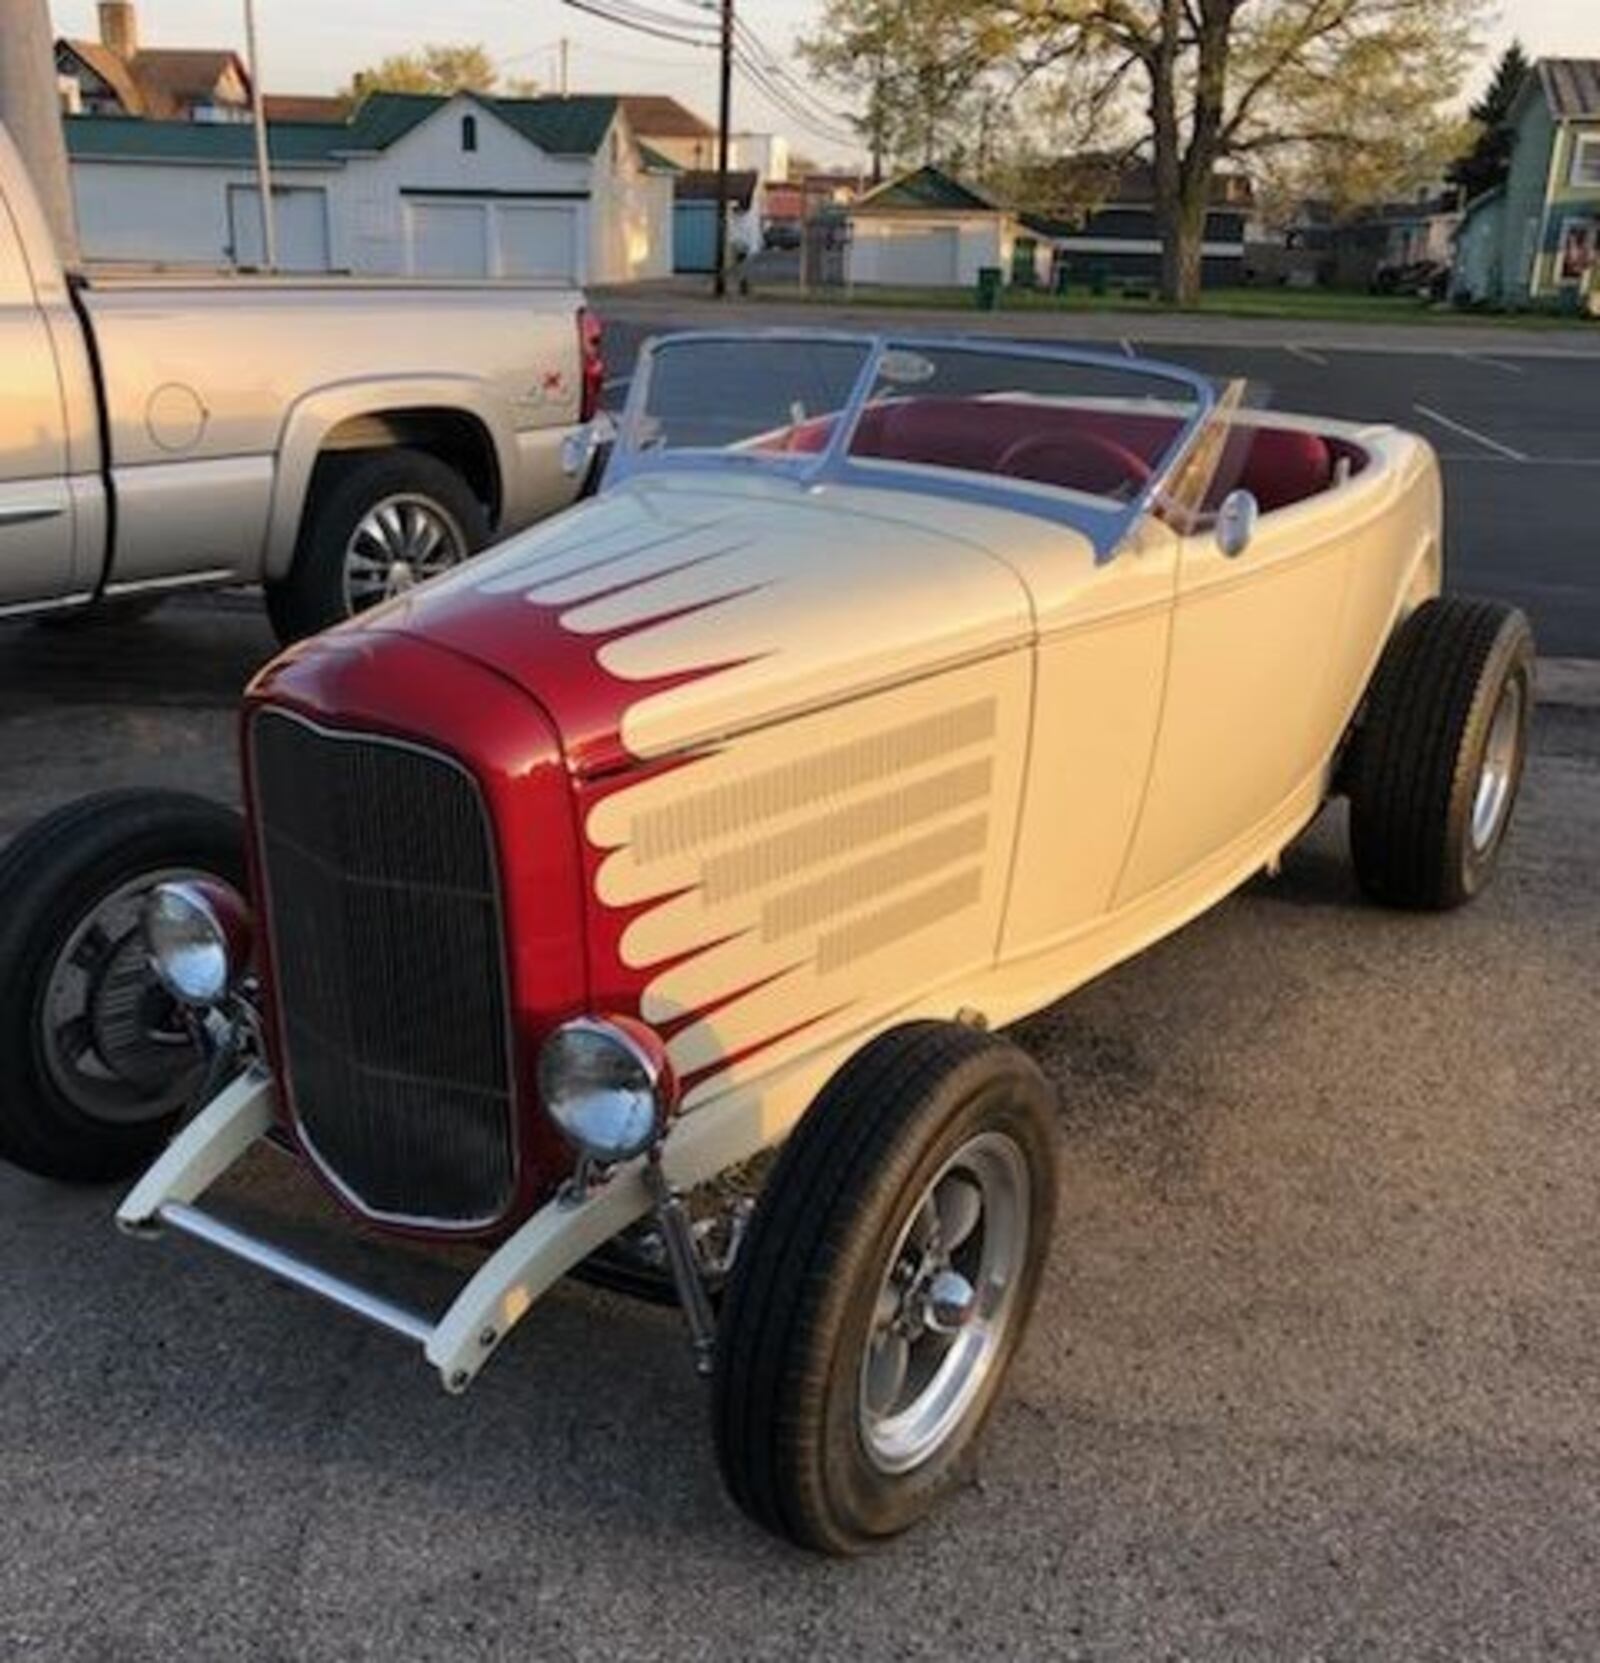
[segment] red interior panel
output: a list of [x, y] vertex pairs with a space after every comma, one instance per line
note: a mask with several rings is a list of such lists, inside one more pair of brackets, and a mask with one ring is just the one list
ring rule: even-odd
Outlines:
[[[954, 397], [904, 399], [872, 406], [863, 413], [850, 449], [855, 457], [900, 461], [1026, 479], [1101, 495], [1127, 494], [1143, 486], [1182, 428], [1180, 419], [1163, 414]], [[1265, 513], [1299, 502], [1330, 487], [1341, 460], [1355, 474], [1368, 460], [1358, 447], [1297, 429], [1241, 426], [1230, 436], [1205, 506], [1212, 511], [1236, 487], [1251, 491]], [[819, 417], [795, 427], [765, 448], [813, 454], [827, 446], [834, 418]]]

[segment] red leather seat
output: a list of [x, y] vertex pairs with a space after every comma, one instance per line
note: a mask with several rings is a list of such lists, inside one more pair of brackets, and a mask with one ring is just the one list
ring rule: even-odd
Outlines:
[[1241, 488], [1251, 492], [1263, 513], [1287, 506], [1323, 491], [1333, 482], [1334, 458], [1327, 441], [1315, 434], [1293, 429], [1240, 427], [1230, 436], [1207, 498], [1207, 508], [1214, 511], [1232, 490]]

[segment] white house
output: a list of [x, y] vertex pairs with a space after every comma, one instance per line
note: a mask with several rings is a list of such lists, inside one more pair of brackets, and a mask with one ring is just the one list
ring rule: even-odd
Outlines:
[[[581, 284], [624, 282], [671, 273], [674, 166], [636, 139], [615, 97], [500, 98], [463, 93], [450, 97], [376, 92], [345, 122], [269, 122], [278, 264], [285, 270], [461, 277], [548, 277]], [[65, 120], [82, 243], [88, 259], [210, 266], [259, 266], [264, 258], [251, 126], [83, 117]]]
[[849, 231], [846, 273], [849, 283], [939, 287], [972, 287], [984, 267], [997, 268], [1006, 283], [1015, 280], [1019, 249], [1040, 283], [1048, 280], [1048, 251], [1013, 214], [931, 164], [884, 183], [860, 197], [847, 208]]

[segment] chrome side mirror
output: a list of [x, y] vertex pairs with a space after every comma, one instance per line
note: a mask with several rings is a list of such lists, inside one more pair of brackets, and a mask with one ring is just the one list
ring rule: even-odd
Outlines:
[[1253, 493], [1243, 488], [1231, 491], [1222, 503], [1216, 517], [1214, 532], [1221, 553], [1228, 558], [1236, 558], [1244, 552], [1254, 538], [1260, 515], [1259, 504]]
[[561, 443], [561, 467], [568, 478], [586, 478], [597, 455], [615, 442], [616, 425], [609, 412], [600, 412], [588, 422], [568, 434]]

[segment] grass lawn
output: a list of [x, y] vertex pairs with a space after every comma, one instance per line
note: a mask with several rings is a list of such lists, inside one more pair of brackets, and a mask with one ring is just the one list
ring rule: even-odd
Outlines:
[[[1000, 312], [1099, 312], [1134, 315], [1183, 313], [1310, 322], [1362, 322], [1453, 325], [1476, 324], [1529, 328], [1569, 328], [1589, 320], [1577, 316], [1536, 313], [1502, 314], [1460, 310], [1410, 297], [1315, 289], [1235, 287], [1206, 290], [1195, 308], [1172, 308], [1155, 299], [1135, 298], [1116, 293], [1097, 295], [1079, 287], [1063, 295], [1011, 288], [1001, 291]], [[797, 288], [752, 285], [753, 299], [862, 307], [879, 306], [971, 312], [977, 309], [973, 292], [938, 288], [860, 286], [854, 289], [812, 290], [802, 295]]]

